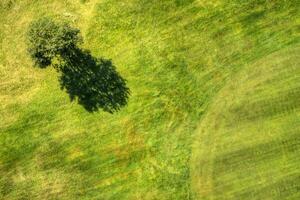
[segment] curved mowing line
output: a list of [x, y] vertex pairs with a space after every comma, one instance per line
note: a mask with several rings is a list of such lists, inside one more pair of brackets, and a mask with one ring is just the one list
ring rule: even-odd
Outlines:
[[[228, 99], [228, 95], [230, 95], [232, 90], [230, 86], [234, 85], [235, 88], [237, 84], [238, 86], [237, 88], [242, 87], [237, 83], [242, 74], [250, 70], [253, 65], [260, 67], [264, 67], [261, 64], [263, 60], [273, 59], [281, 55], [281, 54], [285, 54], [295, 56], [292, 53], [288, 54], [288, 52], [292, 52], [299, 51], [299, 47], [291, 49], [287, 49], [274, 53], [273, 53], [266, 57], [248, 65], [234, 75], [234, 78], [227, 82], [214, 98], [207, 111], [203, 117], [198, 129], [198, 133], [195, 134], [196, 140], [193, 145], [192, 150], [192, 157], [190, 165], [191, 165], [192, 188], [194, 189], [195, 196], [205, 199], [215, 199], [214, 194], [214, 189], [212, 177], [213, 177], [214, 169], [213, 165], [214, 161], [213, 156], [217, 146], [219, 137], [216, 137], [218, 132], [214, 131], [204, 131], [213, 126], [222, 126], [221, 122], [223, 117], [221, 111], [216, 110], [217, 106], [220, 102], [223, 106], [222, 101]], [[269, 68], [279, 64], [276, 62], [271, 64], [267, 63]], [[215, 119], [215, 121], [209, 123], [210, 119]], [[245, 82], [248, 83], [249, 79]]]

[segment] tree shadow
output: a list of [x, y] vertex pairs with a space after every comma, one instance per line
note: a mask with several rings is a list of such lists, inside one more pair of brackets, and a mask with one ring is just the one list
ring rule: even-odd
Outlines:
[[61, 53], [58, 64], [54, 64], [54, 67], [60, 72], [59, 82], [60, 80], [61, 89], [66, 91], [69, 95], [71, 101], [77, 100], [79, 104], [83, 106], [88, 112], [94, 112], [101, 109], [110, 113], [120, 110], [120, 108], [126, 105], [130, 92], [129, 88], [126, 85], [126, 81], [119, 74], [111, 61], [106, 59], [93, 57], [89, 51], [75, 47], [66, 51]]

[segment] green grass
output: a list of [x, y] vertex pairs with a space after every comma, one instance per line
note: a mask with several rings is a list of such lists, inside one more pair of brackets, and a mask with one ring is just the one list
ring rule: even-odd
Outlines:
[[300, 162], [299, 158], [300, 150], [300, 91], [300, 67], [300, 47], [277, 52], [263, 58], [248, 66], [239, 73], [220, 91], [200, 124], [193, 148], [191, 165], [192, 169], [192, 183], [198, 199], [265, 199], [299, 199], [300, 179]]
[[[201, 1], [185, 0], [128, 0], [124, 1], [110, 0], [68, 1], [50, 0], [44, 1], [2, 0], [0, 4], [0, 40], [1, 44], [0, 61], [0, 199], [200, 199], [296, 199], [299, 194], [299, 104], [299, 47], [299, 18], [298, 1], [260, 0], [243, 1], [233, 0]], [[49, 69], [42, 70], [34, 68], [26, 52], [24, 33], [30, 21], [44, 15], [67, 19], [81, 29], [84, 36], [85, 46], [96, 56], [111, 58], [119, 71], [127, 80], [132, 93], [127, 107], [113, 115], [102, 112], [91, 114], [75, 103], [70, 103], [67, 94], [59, 89], [56, 71]]]

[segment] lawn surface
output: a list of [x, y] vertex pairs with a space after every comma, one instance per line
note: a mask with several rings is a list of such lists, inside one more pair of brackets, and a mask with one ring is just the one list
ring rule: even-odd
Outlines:
[[[299, 0], [218, 0], [214, 1], [194, 0], [63, 0], [1, 0], [0, 7], [0, 200], [29, 199], [171, 199], [300, 199], [300, 125], [299, 6]], [[30, 21], [44, 15], [66, 20], [80, 28], [84, 37], [84, 48], [90, 49], [93, 55], [112, 59], [121, 75], [126, 79], [131, 92], [128, 105], [115, 115], [103, 112], [89, 113], [75, 102], [70, 103], [67, 93], [60, 90], [55, 70], [34, 68], [26, 51], [25, 32]]]

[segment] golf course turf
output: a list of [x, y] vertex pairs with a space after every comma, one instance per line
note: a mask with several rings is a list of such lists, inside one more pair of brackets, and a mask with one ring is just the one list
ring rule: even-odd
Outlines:
[[[71, 199], [161, 200], [165, 199], [176, 200], [192, 199], [199, 200], [287, 199], [300, 200], [300, 48], [299, 43], [300, 23], [299, 0], [149, 0], [0, 0], [0, 199], [10, 200]], [[56, 20], [63, 20], [80, 29], [84, 39], [83, 48], [90, 50], [93, 56], [111, 59], [119, 74], [126, 79], [130, 94], [127, 105], [117, 112], [112, 114], [101, 110], [93, 113], [88, 112], [76, 102], [71, 102], [66, 92], [60, 89], [57, 72], [52, 68], [41, 69], [34, 67], [26, 48], [26, 31], [30, 22], [46, 15]]]

